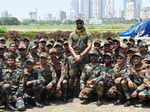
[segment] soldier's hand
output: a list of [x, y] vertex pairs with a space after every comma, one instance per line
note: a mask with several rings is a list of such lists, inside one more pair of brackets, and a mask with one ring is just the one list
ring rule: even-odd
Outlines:
[[116, 85], [117, 84], [119, 84], [122, 79], [121, 77], [117, 78], [115, 80]]
[[60, 90], [61, 88], [61, 84], [58, 83], [57, 86], [56, 90]]
[[86, 84], [91, 85], [93, 81], [91, 80], [86, 82], [88, 83]]
[[13, 96], [13, 99], [16, 103], [17, 99], [17, 96]]
[[52, 83], [49, 83], [47, 86], [48, 89], [51, 89], [53, 85]]
[[26, 84], [26, 86], [28, 86], [32, 84], [32, 81], [27, 81]]
[[134, 85], [132, 81], [129, 81], [128, 84], [129, 88], [134, 88]]
[[75, 61], [78, 62], [82, 61], [81, 60], [81, 56], [80, 55], [76, 55], [75, 57]]
[[134, 98], [137, 96], [137, 92], [135, 91], [130, 95]]

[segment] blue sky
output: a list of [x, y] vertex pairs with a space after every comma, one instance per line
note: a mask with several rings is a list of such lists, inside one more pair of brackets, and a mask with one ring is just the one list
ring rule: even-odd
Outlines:
[[3, 10], [8, 10], [13, 16], [22, 17], [23, 17], [23, 16], [27, 18], [28, 17], [29, 17], [28, 13], [36, 8], [37, 8], [40, 15], [43, 16], [47, 14], [47, 13], [51, 13], [61, 10], [69, 10], [70, 4], [70, 0], [1, 0], [0, 3], [0, 12], [5, 11]]
[[[14, 17], [15, 16], [23, 18], [28, 18], [29, 16], [29, 14], [28, 13], [36, 8], [38, 9], [38, 14], [41, 16], [46, 16], [47, 13], [51, 13], [55, 14], [55, 12], [60, 10], [69, 11], [70, 8], [70, 4], [71, 0], [1, 0], [0, 5], [0, 13], [5, 10], [8, 10], [10, 14], [11, 13]], [[124, 0], [117, 0], [116, 5], [116, 7], [120, 8], [121, 6], [122, 8], [122, 3], [120, 3]], [[147, 3], [146, 1], [150, 1], [150, 0], [142, 0], [145, 1]]]

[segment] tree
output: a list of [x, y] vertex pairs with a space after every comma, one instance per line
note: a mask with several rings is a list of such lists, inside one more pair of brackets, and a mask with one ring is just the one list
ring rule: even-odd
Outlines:
[[0, 20], [0, 25], [19, 25], [20, 23], [20, 21], [15, 17], [1, 17]]

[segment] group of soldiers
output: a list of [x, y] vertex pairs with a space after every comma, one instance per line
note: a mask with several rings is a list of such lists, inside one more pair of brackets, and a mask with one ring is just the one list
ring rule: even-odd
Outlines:
[[63, 100], [65, 102], [75, 97], [79, 97], [81, 101], [81, 104], [87, 104], [93, 99], [97, 99], [96, 105], [98, 106], [102, 105], [105, 97], [108, 98], [113, 99], [113, 103], [116, 105], [120, 104], [124, 104], [124, 106], [129, 106], [137, 101], [142, 103], [147, 101], [150, 97], [150, 53], [148, 49], [149, 45], [142, 40], [127, 39], [123, 39], [122, 42], [114, 38], [108, 37], [104, 43], [99, 40], [92, 41], [92, 35], [88, 32], [86, 30], [84, 26], [84, 21], [79, 18], [76, 22], [76, 30], [70, 34], [70, 38], [66, 39], [59, 38], [55, 40], [53, 39], [45, 39], [45, 37], [37, 39], [32, 42], [26, 38], [23, 40], [18, 40], [16, 37], [7, 48], [5, 38], [0, 37], [0, 101], [0, 105], [5, 105], [6, 109], [17, 110], [24, 110], [30, 106], [44, 107], [42, 105], [48, 105], [52, 100], [59, 99]]

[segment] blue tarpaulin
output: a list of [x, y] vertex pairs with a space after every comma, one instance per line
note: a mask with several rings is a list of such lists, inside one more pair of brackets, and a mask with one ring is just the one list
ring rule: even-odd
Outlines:
[[150, 37], [150, 20], [145, 21], [139, 22], [134, 25], [128, 30], [124, 32], [123, 32], [118, 36], [123, 37], [139, 37], [146, 36]]

